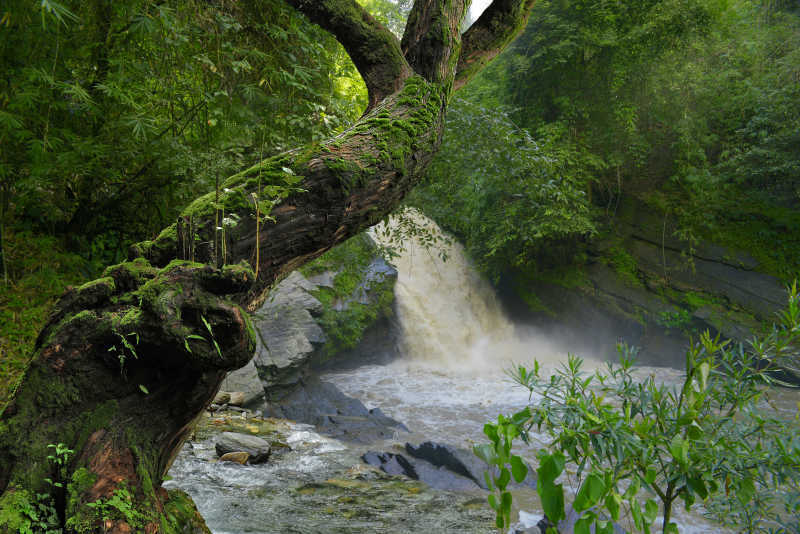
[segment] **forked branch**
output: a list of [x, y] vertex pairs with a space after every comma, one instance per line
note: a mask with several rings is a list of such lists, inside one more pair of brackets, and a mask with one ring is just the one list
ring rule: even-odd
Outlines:
[[351, 58], [365, 82], [369, 97], [368, 110], [378, 103], [401, 88], [404, 80], [411, 76], [412, 71], [400, 50], [400, 45], [396, 37], [365, 10], [354, 0], [288, 0], [289, 4], [304, 14], [312, 21], [331, 33], [343, 46]]
[[478, 19], [462, 37], [462, 48], [458, 63], [456, 78], [454, 84], [454, 90], [458, 90], [502, 51], [525, 27], [536, 0], [494, 0]]

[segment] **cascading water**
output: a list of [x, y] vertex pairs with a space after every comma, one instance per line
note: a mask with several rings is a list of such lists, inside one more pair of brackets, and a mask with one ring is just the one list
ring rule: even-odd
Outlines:
[[[425, 247], [419, 239], [407, 239], [395, 248], [399, 254], [393, 261], [398, 271], [398, 278], [395, 288], [396, 308], [402, 332], [403, 355], [407, 359], [451, 369], [484, 371], [487, 367], [496, 368], [500, 360], [518, 359], [526, 352], [523, 344], [518, 341], [513, 324], [507, 319], [491, 287], [469, 263], [460, 244], [443, 240], [441, 231], [435, 223], [413, 209], [406, 209], [402, 216], [424, 232], [432, 235], [442, 246], [438, 250]], [[383, 245], [392, 246], [385, 238], [387, 229], [381, 225], [372, 232], [375, 239]], [[397, 217], [387, 222], [389, 233], [399, 225]]]

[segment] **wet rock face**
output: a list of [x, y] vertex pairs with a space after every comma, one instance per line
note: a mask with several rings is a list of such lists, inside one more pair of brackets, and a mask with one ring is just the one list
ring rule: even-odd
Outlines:
[[[586, 262], [574, 269], [572, 279], [544, 278], [519, 282], [510, 277], [501, 284], [500, 294], [516, 318], [542, 328], [564, 344], [569, 351], [579, 354], [603, 356], [616, 361], [615, 343], [621, 340], [641, 348], [640, 364], [682, 367], [688, 337], [707, 330], [737, 341], [748, 341], [787, 304], [787, 293], [783, 281], [764, 272], [758, 261], [746, 253], [708, 242], [689, 243], [676, 238], [676, 222], [633, 200], [621, 207], [611, 238], [590, 241], [585, 250]], [[532, 311], [519, 296], [521, 287], [528, 294], [535, 296], [540, 308]]]
[[252, 359], [247, 365], [228, 374], [221, 386], [219, 395], [229, 394], [227, 401], [219, 402], [215, 399], [216, 404], [222, 404], [227, 403], [232, 405], [250, 408], [257, 408], [263, 405], [265, 397], [265, 392], [254, 363]]
[[[325, 310], [322, 302], [315, 296], [320, 288], [333, 288], [337, 273], [327, 270], [307, 278], [298, 271], [293, 272], [273, 288], [264, 304], [251, 316], [257, 336], [257, 345], [254, 358], [244, 367], [229, 374], [221, 386], [217, 404], [237, 405], [256, 410], [264, 409], [265, 403], [279, 402], [303, 384], [312, 365], [322, 359], [328, 337], [322, 325], [321, 318]], [[345, 312], [353, 305], [373, 306], [378, 304], [382, 283], [396, 279], [397, 271], [377, 255], [360, 271], [359, 282], [348, 297], [334, 300], [329, 306], [333, 312]], [[363, 332], [362, 343], [355, 349], [337, 356], [343, 359], [360, 360], [364, 354], [390, 354], [397, 347], [392, 333], [394, 326], [386, 317], [379, 315], [376, 321]]]
[[322, 303], [309, 292], [317, 288], [297, 271], [293, 272], [272, 291], [270, 297], [254, 315], [253, 320], [258, 336], [254, 363], [266, 391], [268, 400], [278, 398], [298, 385], [312, 359], [315, 349], [325, 343], [326, 339], [325, 333], [315, 319], [322, 311]]

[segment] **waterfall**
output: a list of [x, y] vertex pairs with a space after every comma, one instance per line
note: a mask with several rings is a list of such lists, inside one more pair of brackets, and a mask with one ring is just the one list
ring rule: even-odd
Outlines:
[[[541, 352], [552, 353], [552, 349], [539, 339], [535, 346], [538, 354], [532, 355], [529, 335], [524, 341], [504, 312], [491, 286], [476, 270], [465, 255], [463, 247], [453, 240], [443, 240], [442, 230], [432, 221], [417, 210], [407, 209], [400, 215], [394, 216], [371, 231], [373, 238], [384, 246], [392, 246], [399, 255], [391, 261], [399, 271], [395, 289], [396, 307], [402, 332], [402, 351], [406, 358], [412, 361], [455, 370], [478, 371], [501, 368], [513, 361], [529, 360], [533, 356], [542, 357]], [[426, 248], [426, 235], [437, 237], [438, 244]], [[402, 232], [409, 224], [424, 232]], [[396, 238], [400, 231], [405, 235], [399, 245]]]

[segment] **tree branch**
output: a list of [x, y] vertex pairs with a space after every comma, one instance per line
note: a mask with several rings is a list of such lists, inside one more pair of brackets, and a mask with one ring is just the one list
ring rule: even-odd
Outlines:
[[458, 90], [500, 53], [525, 27], [536, 0], [494, 0], [491, 4], [463, 36], [461, 54], [459, 58], [456, 77], [453, 90]]
[[372, 108], [386, 97], [400, 89], [404, 80], [412, 75], [412, 71], [400, 50], [399, 42], [395, 36], [368, 13], [354, 0], [286, 0], [290, 5], [307, 16], [312, 21], [331, 33], [343, 46], [351, 58], [365, 82], [369, 93], [368, 109]]
[[402, 51], [414, 71], [434, 83], [446, 82], [452, 79], [456, 59], [458, 58], [461, 44], [459, 29], [467, 8], [467, 0], [416, 0], [411, 10], [401, 44]]

